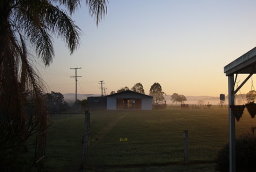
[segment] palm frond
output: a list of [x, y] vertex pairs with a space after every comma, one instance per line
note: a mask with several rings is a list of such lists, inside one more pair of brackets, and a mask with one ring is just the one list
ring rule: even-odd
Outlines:
[[63, 5], [68, 9], [71, 14], [75, 11], [75, 8], [76, 10], [79, 5], [80, 7], [80, 1], [82, 0], [54, 0], [54, 1], [59, 3], [59, 4]]
[[30, 91], [31, 95], [31, 98], [34, 99], [35, 103], [35, 118], [36, 122], [32, 122], [31, 119], [28, 121], [27, 126], [27, 134], [29, 135], [38, 124], [39, 126], [38, 130], [41, 132], [47, 127], [46, 124], [47, 113], [43, 101], [43, 92], [42, 85], [40, 78], [36, 73], [33, 68], [30, 64], [28, 60], [26, 44], [21, 34], [20, 36], [21, 46], [20, 50], [20, 54], [22, 65], [22, 72], [21, 72], [24, 76], [22, 77], [26, 78], [22, 81], [21, 79], [21, 84], [24, 84], [25, 89]]
[[89, 6], [89, 10], [91, 15], [96, 17], [96, 23], [98, 26], [98, 24], [103, 17], [107, 12], [107, 2], [109, 1], [105, 0], [86, 0], [87, 5]]
[[79, 31], [80, 31], [79, 27], [75, 25], [73, 20], [64, 12], [57, 7], [54, 6], [50, 4], [44, 4], [44, 9], [42, 12], [43, 20], [44, 25], [48, 26], [48, 29], [55, 33], [57, 32], [58, 36], [62, 37], [65, 41], [69, 48], [71, 53], [76, 49], [79, 44]]
[[[6, 33], [5, 38], [7, 46], [3, 49], [2, 54], [4, 57], [1, 63], [0, 72], [0, 99], [1, 129], [1, 135], [0, 144], [4, 147], [9, 145], [13, 145], [19, 143], [23, 141], [25, 121], [25, 117], [22, 105], [23, 105], [23, 101], [20, 90], [18, 78], [18, 67], [20, 62], [19, 57], [19, 48], [18, 41], [15, 36], [11, 31], [11, 30], [7, 28], [8, 31]], [[16, 139], [16, 143], [12, 143], [15, 139]]]
[[64, 39], [69, 48], [71, 53], [76, 49], [79, 43], [79, 29], [74, 23], [70, 17], [64, 12], [62, 10], [46, 1], [39, 1], [28, 4], [22, 4], [18, 10], [16, 11], [15, 18], [18, 18], [16, 25], [22, 26], [23, 31], [30, 40], [31, 44], [35, 46], [37, 54], [42, 58], [45, 65], [49, 65], [54, 55], [54, 51], [51, 39], [50, 33], [56, 34]]
[[24, 87], [24, 91], [27, 90], [32, 90], [33, 93], [34, 91], [35, 96], [38, 97], [42, 94], [43, 91], [42, 86], [43, 85], [41, 81], [39, 76], [36, 73], [33, 68], [30, 64], [28, 58], [27, 47], [24, 40], [23, 36], [20, 34], [19, 33], [21, 45], [20, 44], [20, 49], [21, 67], [21, 75], [20, 84]]

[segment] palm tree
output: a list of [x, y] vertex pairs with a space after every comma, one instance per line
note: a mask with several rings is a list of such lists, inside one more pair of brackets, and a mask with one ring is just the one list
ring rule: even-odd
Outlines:
[[[5, 157], [4, 153], [8, 149], [12, 149], [25, 143], [29, 136], [36, 132], [44, 133], [47, 123], [47, 113], [44, 107], [42, 96], [44, 89], [43, 85], [32, 64], [31, 60], [34, 57], [32, 52], [36, 52], [36, 56], [40, 58], [46, 66], [50, 64], [54, 55], [53, 43], [51, 35], [56, 34], [65, 41], [71, 53], [76, 49], [79, 43], [79, 28], [70, 17], [75, 10], [80, 6], [81, 0], [0, 0], [0, 150], [1, 154], [0, 158]], [[90, 14], [96, 18], [96, 24], [100, 21], [106, 12], [106, 0], [84, 0], [88, 6]], [[30, 51], [30, 47], [35, 48]]]

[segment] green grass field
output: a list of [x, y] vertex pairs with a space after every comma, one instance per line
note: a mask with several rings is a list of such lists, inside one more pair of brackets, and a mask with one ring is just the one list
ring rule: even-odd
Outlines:
[[[200, 109], [181, 109], [177, 107], [169, 107], [164, 110], [140, 111], [99, 111], [91, 112], [91, 137], [89, 149], [87, 166], [90, 171], [192, 171], [214, 171], [215, 164], [210, 162], [215, 160], [218, 150], [227, 142], [228, 134], [227, 108], [213, 107], [209, 109], [202, 108]], [[47, 158], [45, 161], [45, 169], [48, 171], [78, 171], [81, 163], [82, 151], [82, 138], [84, 117], [83, 113], [79, 115], [58, 115], [50, 117], [50, 125], [48, 134], [47, 153]], [[237, 135], [250, 132], [250, 128], [255, 125], [255, 119], [251, 118], [245, 109], [243, 116], [237, 124]], [[196, 164], [182, 165], [183, 157], [183, 130], [189, 130], [189, 159]], [[127, 138], [127, 142], [121, 142], [119, 138]]]

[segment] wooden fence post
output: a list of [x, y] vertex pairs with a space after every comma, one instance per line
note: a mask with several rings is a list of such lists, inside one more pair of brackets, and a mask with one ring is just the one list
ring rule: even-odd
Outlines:
[[186, 164], [189, 160], [189, 139], [188, 130], [184, 130], [184, 161]]
[[84, 167], [84, 165], [85, 165], [87, 161], [88, 149], [89, 140], [90, 132], [90, 113], [89, 111], [85, 111], [84, 127], [83, 140], [83, 148], [82, 163], [82, 167]]

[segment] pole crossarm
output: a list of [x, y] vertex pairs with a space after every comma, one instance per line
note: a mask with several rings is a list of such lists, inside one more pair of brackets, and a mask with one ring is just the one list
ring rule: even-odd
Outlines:
[[81, 76], [69, 76], [72, 78], [83, 77]]
[[[252, 72], [251, 74], [249, 74], [243, 82], [238, 86], [234, 92], [235, 95], [241, 88], [248, 80], [249, 79], [250, 79], [253, 74]], [[236, 77], [237, 79], [237, 75], [238, 75], [237, 73]], [[235, 84], [235, 83], [234, 82], [234, 84]]]

